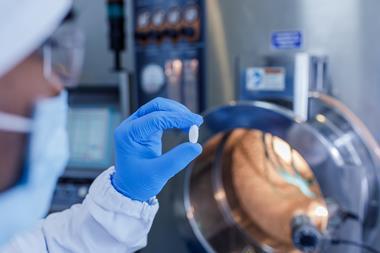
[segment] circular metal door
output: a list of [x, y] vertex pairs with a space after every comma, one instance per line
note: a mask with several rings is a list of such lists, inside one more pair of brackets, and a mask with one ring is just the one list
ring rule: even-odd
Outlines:
[[[364, 126], [348, 109], [335, 99], [319, 93], [311, 93], [310, 98], [310, 118], [305, 122], [298, 121], [291, 111], [276, 105], [264, 102], [234, 103], [220, 107], [207, 113], [201, 131], [201, 142], [205, 150], [200, 158], [193, 162], [186, 172], [182, 203], [175, 205], [183, 204], [183, 219], [189, 228], [181, 230], [191, 234], [196, 240], [188, 238], [194, 248], [195, 240], [202, 246], [193, 250], [198, 253], [201, 248], [207, 252], [299, 252], [294, 244], [296, 239], [292, 235], [292, 223], [296, 217], [302, 215], [308, 218], [318, 232], [325, 237], [338, 238], [364, 243], [375, 246], [379, 222], [379, 147]], [[361, 252], [352, 251], [352, 247], [325, 243], [317, 250], [325, 252]]]

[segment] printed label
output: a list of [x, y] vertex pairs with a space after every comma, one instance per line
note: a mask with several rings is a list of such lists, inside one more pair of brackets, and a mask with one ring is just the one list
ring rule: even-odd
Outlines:
[[246, 89], [249, 91], [283, 91], [285, 88], [285, 69], [281, 67], [267, 67], [263, 68], [254, 67], [246, 69]]

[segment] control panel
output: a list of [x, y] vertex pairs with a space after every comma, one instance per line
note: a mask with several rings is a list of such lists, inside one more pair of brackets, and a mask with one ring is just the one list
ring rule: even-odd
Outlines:
[[205, 20], [204, 13], [204, 1], [200, 0], [178, 0], [166, 1], [144, 0], [134, 0], [135, 29], [135, 53], [137, 96], [138, 106], [158, 96], [167, 97], [186, 104], [191, 110], [199, 112], [205, 108], [204, 79], [205, 68], [204, 57], [205, 52], [204, 33]]
[[136, 0], [135, 25], [135, 38], [138, 45], [158, 44], [169, 41], [174, 42], [186, 41], [191, 42], [195, 42], [201, 40], [201, 8], [200, 1], [169, 1], [165, 2], [161, 1], [142, 1]]

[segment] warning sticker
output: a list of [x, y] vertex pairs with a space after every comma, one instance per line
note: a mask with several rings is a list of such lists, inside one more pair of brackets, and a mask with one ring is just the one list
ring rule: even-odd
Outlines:
[[245, 73], [246, 77], [246, 89], [249, 91], [281, 91], [285, 90], [285, 69], [282, 67], [254, 67], [250, 68], [247, 68]]

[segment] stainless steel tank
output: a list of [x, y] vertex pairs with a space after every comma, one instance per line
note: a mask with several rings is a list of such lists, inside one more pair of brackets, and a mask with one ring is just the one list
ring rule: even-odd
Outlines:
[[[315, 1], [293, 0], [217, 0], [207, 0], [207, 18], [208, 22], [207, 37], [207, 58], [208, 62], [207, 67], [208, 100], [211, 105], [220, 105], [235, 99], [235, 86], [230, 84], [235, 83], [235, 59], [243, 55], [256, 60], [262, 56], [271, 55], [282, 52], [297, 52], [301, 51], [326, 55], [329, 59], [329, 69], [331, 82], [334, 89], [333, 93], [357, 115], [365, 124], [376, 138], [380, 142], [380, 108], [378, 104], [380, 96], [380, 54], [379, 37], [380, 17], [379, 13], [380, 1], [376, 0], [349, 0], [339, 1], [323, 0]], [[302, 47], [298, 49], [276, 50], [271, 45], [271, 33], [278, 31], [289, 31], [289, 30], [301, 32], [303, 37]]]
[[205, 148], [201, 157], [191, 164], [183, 178], [184, 185], [183, 192], [177, 187], [177, 200], [174, 208], [179, 220], [181, 234], [187, 241], [193, 252], [300, 252], [296, 245], [300, 243], [301, 238], [294, 229], [294, 223], [297, 217], [304, 216], [309, 220], [314, 230], [306, 229], [303, 244], [319, 242], [317, 248], [306, 248], [304, 252], [366, 252], [357, 247], [340, 243], [331, 243], [331, 239], [340, 239], [364, 244], [379, 249], [379, 215], [380, 187], [379, 183], [380, 161], [380, 150], [375, 140], [358, 118], [336, 99], [313, 91], [309, 98], [310, 113], [307, 121], [302, 122], [290, 110], [272, 103], [262, 102], [253, 102], [231, 103], [205, 113], [205, 123], [201, 129], [201, 142]]

